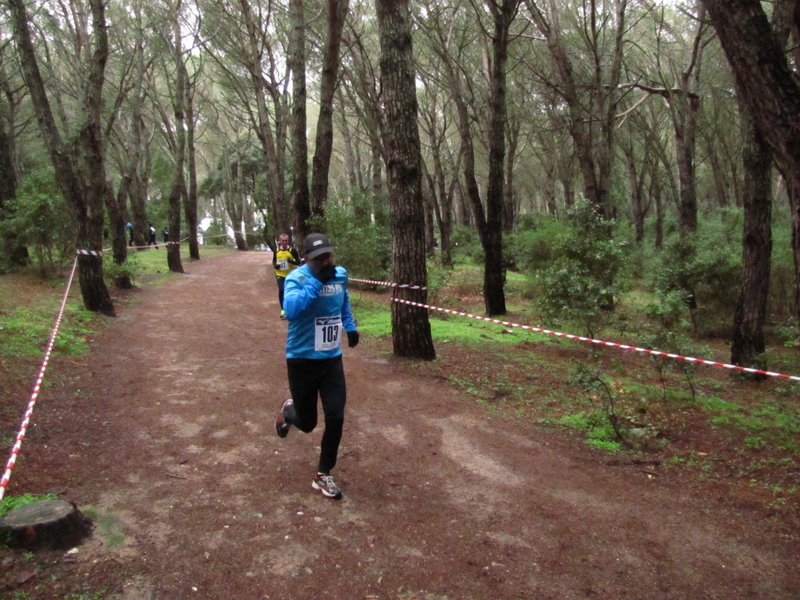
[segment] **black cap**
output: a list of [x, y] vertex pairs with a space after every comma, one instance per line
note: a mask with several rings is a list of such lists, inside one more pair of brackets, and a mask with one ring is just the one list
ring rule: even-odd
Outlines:
[[305, 238], [304, 247], [304, 255], [307, 260], [310, 260], [324, 253], [333, 253], [333, 247], [325, 234], [317, 233], [311, 233]]

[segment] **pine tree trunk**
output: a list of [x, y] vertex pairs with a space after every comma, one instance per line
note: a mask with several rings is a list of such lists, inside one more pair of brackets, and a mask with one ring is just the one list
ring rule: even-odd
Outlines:
[[506, 308], [504, 291], [505, 275], [505, 267], [502, 245], [503, 219], [505, 203], [505, 182], [504, 177], [506, 145], [505, 146], [506, 106], [506, 71], [510, 25], [516, 13], [517, 0], [504, 0], [498, 5], [493, 2], [488, 3], [494, 18], [494, 33], [492, 39], [492, 70], [491, 75], [489, 141], [489, 169], [486, 202], [486, 226], [482, 238], [484, 250], [484, 299], [487, 316], [506, 315]]
[[[381, 52], [380, 61], [381, 84], [385, 114], [385, 152], [391, 214], [390, 220], [393, 249], [392, 281], [427, 286], [425, 249], [424, 210], [421, 187], [421, 154], [418, 127], [418, 116], [411, 34], [411, 17], [408, 0], [376, 0]], [[399, 303], [392, 303], [392, 335], [395, 355], [432, 361], [435, 356], [427, 310]], [[427, 290], [401, 290], [404, 299], [423, 303], [427, 301]]]
[[187, 136], [187, 147], [188, 185], [186, 201], [184, 207], [184, 212], [188, 241], [190, 258], [196, 260], [200, 259], [197, 231], [198, 225], [198, 213], [197, 209], [198, 199], [197, 171], [196, 164], [195, 130], [194, 107], [193, 101], [194, 96], [187, 87], [186, 108]]
[[[106, 192], [106, 207], [111, 227], [112, 247], [112, 253], [115, 264], [121, 265], [127, 260], [127, 230], [125, 224], [125, 209], [127, 198], [127, 190], [128, 184], [124, 180], [120, 186], [119, 194], [115, 197], [113, 190], [109, 181]], [[121, 275], [115, 279], [116, 286], [120, 289], [131, 289], [133, 285], [129, 275]]]
[[744, 210], [742, 272], [739, 297], [735, 308], [731, 352], [731, 362], [736, 365], [766, 369], [764, 332], [769, 286], [770, 262], [772, 245], [771, 230], [771, 212], [772, 200], [771, 177], [773, 153], [747, 113], [743, 110], [741, 115], [742, 125], [744, 180], [743, 206]]
[[[16, 198], [17, 179], [12, 160], [13, 155], [9, 138], [3, 120], [0, 120], [0, 222], [9, 219], [13, 214], [8, 204]], [[21, 267], [27, 265], [30, 261], [27, 247], [19, 243], [18, 237], [15, 231], [7, 227], [3, 237], [3, 251], [9, 266], [14, 267]]]
[[679, 174], [680, 188], [680, 195], [678, 211], [680, 229], [682, 233], [692, 233], [697, 231], [697, 203], [695, 179], [695, 158], [697, 115], [699, 107], [699, 98], [694, 94], [685, 93], [673, 100], [678, 106], [676, 110], [679, 122], [675, 123], [676, 135], [676, 162]]
[[324, 204], [328, 198], [328, 178], [333, 146], [333, 101], [340, 66], [340, 48], [343, 28], [349, 6], [349, 0], [328, 0], [328, 34], [322, 66], [319, 115], [317, 125], [315, 152], [313, 160], [311, 192], [313, 203], [313, 211], [315, 215], [324, 216]]
[[179, 273], [184, 273], [180, 255], [180, 242], [181, 216], [181, 202], [186, 193], [184, 169], [185, 165], [185, 149], [186, 143], [185, 122], [186, 70], [180, 40], [182, 39], [178, 12], [174, 16], [173, 28], [174, 56], [176, 75], [173, 103], [175, 122], [175, 137], [176, 141], [174, 177], [168, 200], [169, 235], [170, 243], [166, 243], [167, 260], [169, 271]]
[[308, 180], [307, 120], [306, 109], [307, 92], [306, 87], [305, 24], [303, 0], [291, 0], [289, 6], [291, 26], [290, 53], [289, 57], [292, 76], [292, 116], [291, 127], [293, 167], [292, 174], [292, 203], [294, 211], [294, 223], [301, 241], [310, 231], [309, 220], [311, 216], [310, 194]]

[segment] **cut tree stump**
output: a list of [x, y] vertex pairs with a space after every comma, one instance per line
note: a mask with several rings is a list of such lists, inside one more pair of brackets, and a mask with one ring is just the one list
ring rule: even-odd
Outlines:
[[63, 549], [76, 546], [88, 536], [93, 526], [91, 519], [82, 514], [75, 504], [62, 500], [52, 499], [33, 502], [11, 511], [0, 519], [0, 542], [5, 543], [10, 547], [18, 547], [30, 549], [41, 548]]

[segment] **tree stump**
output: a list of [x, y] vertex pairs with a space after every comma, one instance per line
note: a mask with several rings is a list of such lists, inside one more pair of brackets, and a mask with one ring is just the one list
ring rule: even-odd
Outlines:
[[25, 548], [29, 549], [40, 548], [62, 549], [76, 546], [90, 533], [93, 525], [91, 520], [80, 512], [75, 504], [62, 500], [53, 499], [34, 502], [20, 507], [7, 513], [0, 521], [0, 543], [4, 543], [11, 547]]

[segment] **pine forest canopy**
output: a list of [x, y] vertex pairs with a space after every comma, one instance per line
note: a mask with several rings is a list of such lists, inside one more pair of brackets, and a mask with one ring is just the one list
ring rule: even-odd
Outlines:
[[[0, 97], [0, 220], [10, 224], [33, 185], [58, 187], [75, 221], [77, 246], [100, 250], [105, 229], [113, 237], [115, 262], [124, 264], [127, 244], [146, 245], [150, 222], [174, 239], [188, 236], [192, 256], [198, 259], [197, 224], [204, 215], [234, 230], [238, 247], [271, 242], [281, 231], [344, 227], [391, 229], [404, 221], [408, 205], [419, 203], [426, 226], [400, 241], [394, 228], [391, 262], [418, 255], [402, 245], [439, 246], [442, 264], [452, 265], [456, 231], [474, 230], [484, 259], [486, 313], [504, 314], [503, 269], [517, 260], [503, 242], [529, 225], [534, 214], [563, 220], [585, 201], [599, 222], [588, 229], [601, 240], [628, 228], [632, 241], [660, 251], [675, 230], [687, 241], [700, 230], [704, 218], [742, 209], [745, 234], [741, 321], [749, 324], [744, 362], [763, 352], [763, 314], [767, 291], [750, 289], [770, 271], [771, 221], [782, 216], [795, 239], [800, 228], [796, 202], [800, 183], [793, 143], [777, 131], [798, 126], [787, 118], [797, 106], [798, 12], [796, 1], [516, 0], [446, 0], [387, 3], [359, 0], [201, 0], [24, 2], [3, 0], [2, 93]], [[748, 79], [746, 30], [757, 36], [772, 78]], [[384, 69], [410, 49], [409, 102]], [[4, 226], [4, 261], [24, 260], [25, 234]], [[404, 115], [417, 113], [419, 159], [401, 139], [412, 132], [394, 127]], [[182, 272], [178, 247], [170, 247], [169, 269]], [[88, 272], [103, 270], [89, 259], [80, 265]], [[109, 309], [101, 292], [94, 309]], [[800, 289], [800, 270], [794, 266], [794, 289]]]

